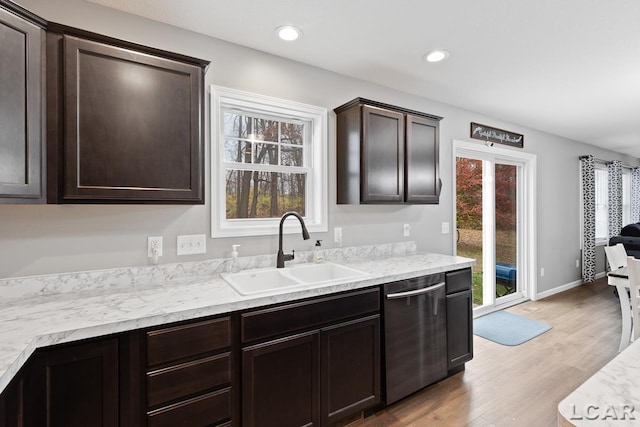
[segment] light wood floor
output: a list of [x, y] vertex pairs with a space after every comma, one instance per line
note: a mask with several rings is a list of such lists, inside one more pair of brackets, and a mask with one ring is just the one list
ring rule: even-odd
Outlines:
[[480, 427], [501, 426], [535, 427], [557, 426], [557, 404], [617, 354], [621, 328], [619, 302], [605, 278], [538, 301], [524, 303], [506, 310], [553, 325], [551, 330], [530, 341], [514, 347], [503, 346], [474, 336], [474, 359], [466, 365], [466, 370], [409, 397], [365, 419], [351, 423], [349, 427], [400, 426], [476, 426]]

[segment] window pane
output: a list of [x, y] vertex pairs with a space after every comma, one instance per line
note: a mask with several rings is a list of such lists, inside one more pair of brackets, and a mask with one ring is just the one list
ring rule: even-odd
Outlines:
[[254, 139], [261, 141], [278, 142], [278, 121], [274, 120], [260, 119], [255, 119], [255, 132]]
[[600, 169], [595, 169], [595, 211], [596, 233], [596, 239], [608, 239], [608, 174], [606, 170]]
[[304, 216], [306, 201], [306, 173], [280, 173], [257, 171], [241, 171], [228, 169], [226, 173], [226, 219], [253, 218], [279, 218], [287, 211], [294, 210]]
[[261, 164], [265, 164], [278, 165], [278, 146], [274, 144], [260, 143], [255, 143], [255, 154], [254, 163]]
[[224, 150], [225, 152], [225, 162], [247, 163], [251, 163], [251, 144], [247, 142], [231, 140], [225, 140]]
[[304, 126], [303, 124], [283, 123], [282, 122], [281, 127], [282, 127], [281, 142], [289, 144], [301, 145], [303, 144]]
[[224, 115], [224, 136], [228, 137], [247, 138], [251, 131], [251, 123], [252, 119], [249, 117], [235, 113], [225, 112]]
[[281, 148], [282, 161], [282, 165], [289, 166], [304, 166], [303, 161], [303, 151], [302, 147], [296, 147], [286, 146], [282, 145]]

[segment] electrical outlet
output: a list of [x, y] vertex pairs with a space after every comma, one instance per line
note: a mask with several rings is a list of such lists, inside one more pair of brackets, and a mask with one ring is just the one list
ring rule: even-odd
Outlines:
[[447, 222], [442, 222], [441, 225], [441, 233], [444, 234], [449, 234], [450, 230], [449, 223]]
[[544, 272], [544, 267], [541, 267], [540, 270], [540, 277], [544, 277], [545, 271]]
[[342, 247], [343, 237], [342, 232], [342, 228], [340, 227], [335, 227], [334, 230], [334, 243], [335, 243], [337, 247]]
[[411, 226], [408, 224], [404, 224], [403, 231], [403, 235], [404, 237], [408, 237], [410, 236]]
[[576, 259], [576, 268], [580, 268], [578, 267], [580, 266], [579, 259]]
[[206, 253], [206, 237], [203, 233], [198, 235], [185, 235], [177, 236], [177, 255], [182, 255], [201, 254]]
[[148, 257], [154, 257], [154, 255], [161, 256], [163, 255], [163, 249], [162, 236], [153, 236], [148, 238]]

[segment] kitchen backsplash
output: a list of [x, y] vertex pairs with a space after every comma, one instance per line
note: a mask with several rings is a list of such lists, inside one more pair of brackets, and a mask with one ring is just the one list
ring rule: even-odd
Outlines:
[[[176, 263], [68, 273], [0, 279], [0, 298], [22, 298], [76, 292], [155, 286], [178, 280], [185, 280], [222, 273], [228, 270], [229, 258], [204, 261]], [[323, 248], [324, 261], [370, 260], [416, 253], [417, 249], [416, 241], [338, 248]], [[275, 266], [275, 254], [239, 257], [239, 270]], [[304, 263], [313, 261], [313, 251], [301, 251], [296, 253], [296, 259], [289, 263]]]

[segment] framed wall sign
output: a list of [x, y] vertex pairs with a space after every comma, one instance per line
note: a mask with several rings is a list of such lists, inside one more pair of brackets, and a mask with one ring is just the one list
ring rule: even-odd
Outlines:
[[470, 124], [470, 137], [473, 138], [489, 142], [507, 145], [519, 148], [523, 148], [524, 136], [520, 134], [484, 125], [472, 122]]

